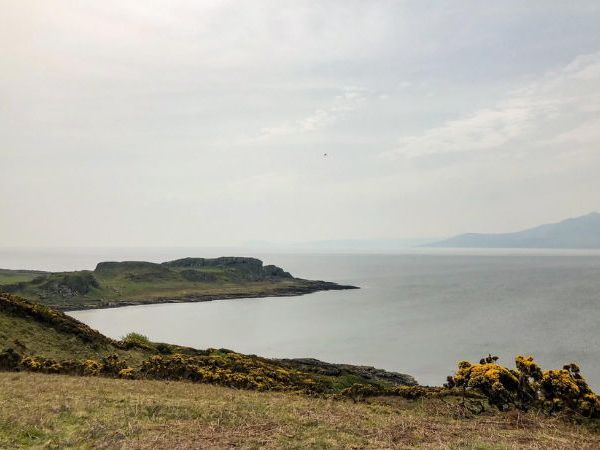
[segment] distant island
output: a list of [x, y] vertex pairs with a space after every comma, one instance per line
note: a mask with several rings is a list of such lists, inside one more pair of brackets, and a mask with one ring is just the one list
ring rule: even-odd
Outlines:
[[264, 265], [260, 259], [245, 257], [222, 257], [218, 258], [186, 258], [160, 263], [140, 261], [100, 262], [93, 271], [53, 272], [0, 269], [0, 292], [11, 293], [62, 310], [92, 309], [156, 303], [197, 302], [225, 299], [276, 296], [292, 296], [327, 290], [357, 289], [357, 287], [328, 282], [296, 278], [281, 268], [273, 265]]
[[462, 234], [452, 238], [424, 245], [428, 247], [449, 248], [531, 248], [600, 249], [600, 213], [595, 212], [584, 216], [568, 219], [557, 223], [547, 224], [517, 232], [493, 234], [475, 233]]

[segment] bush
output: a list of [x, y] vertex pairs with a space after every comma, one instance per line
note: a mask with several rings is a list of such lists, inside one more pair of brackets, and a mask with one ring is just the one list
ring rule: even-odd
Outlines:
[[437, 387], [409, 386], [385, 386], [373, 384], [368, 384], [356, 383], [351, 386], [342, 390], [338, 395], [342, 397], [348, 397], [356, 402], [368, 397], [388, 396], [399, 397], [411, 400], [415, 400], [424, 397], [429, 397], [440, 396], [445, 393], [444, 389]]
[[0, 353], [0, 370], [6, 370], [10, 371], [17, 370], [21, 363], [22, 359], [21, 355], [11, 348], [8, 348]]
[[384, 391], [383, 387], [367, 384], [356, 383], [351, 386], [342, 390], [340, 393], [340, 396], [352, 398], [351, 399], [355, 402], [359, 401], [366, 397], [372, 397], [377, 396], [384, 395]]
[[143, 378], [163, 380], [182, 380], [218, 384], [231, 387], [256, 390], [299, 391], [310, 393], [324, 392], [326, 387], [304, 372], [280, 367], [260, 358], [254, 358], [234, 353], [221, 354], [215, 353], [203, 356], [193, 356], [178, 354], [170, 356], [155, 355], [143, 362], [139, 370], [130, 367], [116, 355], [110, 355], [100, 360], [90, 359], [83, 361], [68, 360], [62, 361], [32, 356], [23, 357], [10, 348], [0, 353], [0, 369], [8, 370], [88, 376], [103, 376], [123, 378]]
[[140, 377], [155, 379], [184, 380], [217, 384], [233, 387], [263, 391], [267, 390], [286, 391], [293, 390], [313, 393], [325, 391], [325, 387], [309, 375], [299, 371], [280, 367], [260, 358], [254, 358], [235, 353], [222, 354], [215, 353], [205, 356], [191, 356], [180, 354], [169, 356], [154, 356], [143, 362], [139, 372]]
[[152, 342], [144, 335], [135, 332], [131, 332], [125, 336], [121, 339], [121, 343], [126, 349], [130, 349], [135, 347], [152, 351], [156, 350]]
[[162, 343], [158, 343], [154, 344], [157, 351], [161, 354], [165, 355], [169, 355], [173, 353], [173, 349], [171, 348], [173, 347], [168, 344]]
[[118, 374], [119, 378], [132, 379], [136, 378], [137, 372], [134, 368], [124, 368], [120, 370]]
[[579, 366], [573, 364], [565, 365], [563, 369], [542, 371], [531, 356], [524, 356], [520, 355], [515, 358], [516, 369], [508, 369], [496, 363], [499, 358], [490, 356], [481, 360], [478, 365], [464, 361], [458, 362], [458, 369], [454, 376], [449, 376], [446, 386], [452, 388], [461, 388], [464, 394], [469, 390], [475, 390], [483, 394], [490, 404], [501, 410], [506, 410], [514, 407], [523, 410], [531, 408], [537, 408], [549, 413], [565, 410], [588, 417], [600, 417], [600, 399], [589, 387], [586, 381], [580, 374]]
[[12, 370], [16, 371], [23, 370], [34, 372], [90, 376], [122, 376], [121, 372], [128, 368], [126, 362], [119, 360], [118, 355], [110, 355], [100, 360], [88, 359], [83, 361], [71, 360], [58, 361], [53, 359], [33, 356], [29, 356], [23, 357], [13, 349], [9, 348], [0, 353], [0, 369], [5, 370]]

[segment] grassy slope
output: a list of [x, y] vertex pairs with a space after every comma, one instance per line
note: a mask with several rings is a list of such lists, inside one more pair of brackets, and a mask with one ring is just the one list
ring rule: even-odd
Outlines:
[[[31, 303], [14, 295], [0, 293], [0, 352], [9, 347], [22, 355], [48, 358], [60, 361], [93, 359], [98, 360], [112, 354], [118, 355], [120, 360], [127, 362], [127, 367], [140, 368], [142, 362], [154, 355], [170, 356], [177, 353], [196, 358], [219, 361], [223, 369], [229, 369], [238, 372], [243, 371], [239, 364], [245, 364], [254, 368], [262, 367], [266, 373], [290, 369], [296, 370], [300, 379], [309, 379], [328, 392], [337, 392], [356, 383], [371, 383], [386, 386], [393, 384], [387, 379], [377, 379], [364, 374], [360, 369], [350, 366], [334, 375], [317, 370], [309, 370], [293, 360], [279, 361], [251, 355], [242, 355], [224, 350], [200, 350], [168, 344], [157, 344], [145, 340], [141, 345], [128, 345], [108, 338], [84, 324], [61, 312], [43, 305]], [[290, 378], [283, 383], [285, 388], [297, 388], [294, 379]], [[402, 376], [402, 380], [395, 383], [414, 384], [414, 380], [408, 376]]]
[[253, 265], [241, 263], [210, 266], [180, 266], [169, 263], [158, 264], [145, 262], [101, 263], [94, 271], [85, 271], [54, 273], [0, 270], [0, 288], [28, 299], [60, 309], [79, 309], [118, 306], [127, 304], [154, 303], [168, 301], [204, 301], [218, 298], [293, 295], [320, 290], [341, 288], [333, 283], [318, 282], [294, 278], [282, 271], [276, 275], [264, 275], [261, 261], [244, 258], [253, 261]]
[[11, 284], [21, 282], [25, 282], [30, 281], [35, 278], [41, 275], [45, 274], [45, 272], [37, 271], [20, 270], [16, 270], [0, 269], [0, 285], [5, 284]]
[[163, 449], [206, 448], [382, 448], [479, 449], [600, 449], [600, 434], [584, 426], [566, 423], [560, 419], [528, 414], [510, 414], [493, 412], [467, 419], [458, 418], [455, 405], [439, 399], [409, 401], [397, 398], [380, 398], [364, 403], [316, 398], [284, 393], [263, 393], [181, 382], [141, 381], [20, 373], [0, 373], [0, 448], [38, 447], [51, 448]]
[[[117, 354], [121, 358], [136, 365], [149, 356], [149, 352], [140, 348], [122, 349], [117, 343], [64, 314], [39, 305], [36, 310], [45, 313], [46, 319], [32, 317], [33, 311], [28, 311], [25, 307], [21, 310], [18, 304], [14, 305], [6, 295], [0, 293], [0, 349], [11, 348], [23, 355], [32, 356], [38, 356], [62, 360], [71, 359], [98, 359], [111, 354]], [[13, 311], [7, 310], [12, 306], [17, 309]]]
[[123, 350], [108, 342], [87, 342], [72, 334], [63, 332], [57, 329], [23, 317], [18, 317], [0, 312], [0, 350], [6, 348], [12, 348], [24, 355], [33, 355], [61, 360], [72, 359], [98, 359], [111, 354], [117, 354], [122, 359], [135, 364], [148, 357], [149, 353], [138, 349]]

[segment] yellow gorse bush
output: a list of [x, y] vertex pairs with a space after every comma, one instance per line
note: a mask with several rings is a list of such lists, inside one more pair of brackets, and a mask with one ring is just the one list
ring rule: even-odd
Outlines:
[[82, 361], [69, 360], [63, 361], [31, 356], [22, 357], [11, 348], [0, 353], [0, 369], [9, 370], [91, 376], [107, 376], [132, 379], [137, 378], [175, 380], [209, 383], [239, 388], [257, 390], [295, 391], [311, 393], [325, 392], [331, 386], [307, 373], [297, 370], [278, 366], [267, 360], [234, 353], [213, 353], [206, 355], [191, 355], [177, 354], [168, 356], [154, 355], [144, 361], [139, 369], [131, 368], [116, 355], [111, 355], [100, 360], [90, 359]]
[[133, 379], [136, 375], [136, 370], [133, 368], [123, 368], [125, 369], [121, 369], [118, 373], [119, 378]]
[[488, 400], [490, 404], [504, 410], [514, 407], [525, 410], [535, 406], [549, 413], [557, 411], [566, 410], [588, 417], [600, 417], [600, 399], [590, 388], [585, 380], [580, 374], [579, 366], [573, 364], [565, 365], [563, 369], [542, 371], [531, 356], [518, 355], [515, 359], [516, 369], [509, 369], [496, 363], [498, 358], [490, 356], [481, 360], [478, 364], [472, 364], [466, 361], [459, 362], [455, 375], [448, 377], [446, 386], [452, 388], [460, 388], [465, 392], [469, 390], [475, 390], [483, 394]]
[[214, 354], [204, 356], [192, 356], [177, 354], [170, 356], [154, 356], [143, 362], [139, 372], [144, 378], [186, 380], [224, 385], [234, 387], [257, 390], [294, 390], [312, 392], [322, 391], [324, 387], [319, 385], [317, 380], [298, 370], [275, 367], [259, 358], [253, 358], [234, 353]]

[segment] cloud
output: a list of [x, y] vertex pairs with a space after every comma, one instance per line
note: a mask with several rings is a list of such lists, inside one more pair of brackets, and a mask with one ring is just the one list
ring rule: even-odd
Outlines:
[[334, 97], [330, 104], [322, 108], [318, 108], [311, 114], [298, 120], [277, 125], [263, 128], [259, 133], [255, 140], [260, 141], [264, 141], [279, 137], [302, 133], [313, 132], [327, 128], [333, 125], [344, 118], [344, 117], [360, 108], [363, 103], [367, 100], [367, 95], [365, 89], [353, 86], [343, 88], [342, 93]]
[[521, 152], [535, 148], [538, 142], [559, 144], [580, 143], [583, 138], [588, 142], [597, 141], [600, 137], [600, 128], [593, 126], [600, 110], [600, 53], [578, 56], [561, 70], [550, 73], [538, 80], [510, 93], [507, 97], [493, 106], [481, 109], [467, 116], [446, 122], [423, 133], [400, 138], [395, 149], [383, 154], [388, 159], [407, 159], [456, 154], [479, 154], [483, 152]]
[[[236, 2], [231, 0], [144, 2], [130, 0], [91, 2], [21, 0], [6, 3], [0, 18], [0, 124], [2, 173], [0, 207], [12, 213], [0, 220], [0, 233], [6, 245], [54, 243], [58, 245], [119, 244], [168, 242], [184, 245], [273, 237], [320, 239], [325, 235], [366, 237], [441, 235], [479, 227], [514, 228], [599, 208], [600, 76], [600, 37], [598, 1], [584, 0], [550, 8], [512, 0], [491, 7], [460, 1], [434, 9], [427, 2], [293, 1]], [[105, 233], [100, 239], [93, 233], [100, 222]]]

